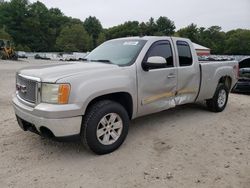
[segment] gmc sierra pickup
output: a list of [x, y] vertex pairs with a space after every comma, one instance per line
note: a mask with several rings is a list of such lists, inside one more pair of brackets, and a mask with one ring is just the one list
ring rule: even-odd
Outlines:
[[128, 133], [130, 120], [138, 117], [172, 108], [178, 105], [205, 100], [209, 109], [215, 112], [222, 112], [227, 104], [229, 92], [237, 81], [238, 68], [236, 61], [214, 62], [199, 62], [191, 41], [189, 39], [170, 37], [133, 37], [129, 38], [123, 38], [107, 41], [95, 49], [81, 62], [72, 62], [53, 64], [27, 68], [16, 72], [16, 92], [13, 97], [13, 104], [18, 123], [22, 129], [32, 131], [41, 135], [59, 138], [78, 135], [86, 146], [97, 154], [105, 154], [116, 150], [124, 141]]

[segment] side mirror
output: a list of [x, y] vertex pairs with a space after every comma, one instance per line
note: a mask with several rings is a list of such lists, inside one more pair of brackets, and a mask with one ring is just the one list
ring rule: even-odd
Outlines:
[[143, 69], [147, 71], [150, 69], [165, 68], [167, 64], [167, 63], [166, 59], [160, 56], [151, 56], [153, 57], [149, 57], [147, 60], [147, 62], [143, 63]]

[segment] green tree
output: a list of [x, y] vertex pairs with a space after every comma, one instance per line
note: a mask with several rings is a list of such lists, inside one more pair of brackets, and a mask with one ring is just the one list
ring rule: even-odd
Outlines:
[[3, 27], [1, 30], [0, 28], [0, 39], [11, 40], [12, 38], [5, 30]]
[[61, 32], [56, 41], [56, 47], [60, 50], [67, 52], [83, 52], [88, 51], [91, 47], [92, 44], [90, 43], [92, 42], [90, 37], [84, 28], [83, 25], [79, 24], [74, 24], [76, 25], [68, 26], [64, 27]]
[[25, 0], [10, 0], [12, 1], [0, 4], [0, 26], [5, 26], [7, 32], [12, 36], [15, 43], [20, 46], [26, 46], [34, 51], [54, 51], [55, 47], [56, 39], [60, 33], [63, 26], [72, 23], [82, 23], [79, 19], [75, 19], [64, 16], [60, 10], [52, 8], [53, 9], [48, 10], [46, 6], [41, 2], [29, 3]]
[[154, 35], [157, 31], [157, 24], [155, 22], [154, 18], [151, 17], [147, 23], [146, 21], [146, 35], [151, 36], [149, 35]]
[[200, 44], [210, 48], [214, 54], [222, 54], [224, 53], [225, 43], [225, 33], [221, 31], [221, 27], [217, 26], [212, 26], [207, 29], [203, 28], [201, 28], [199, 29], [198, 38], [198, 43], [200, 43]]
[[139, 21], [128, 21], [123, 24], [110, 28], [107, 31], [107, 38], [110, 39], [122, 37], [136, 36], [140, 35]]
[[31, 49], [27, 46], [26, 45], [22, 46], [20, 43], [19, 45], [17, 45], [15, 49], [16, 51], [20, 51], [31, 52]]
[[198, 41], [198, 34], [199, 34], [198, 30], [197, 25], [196, 25], [192, 23], [193, 24], [191, 24], [188, 26], [177, 31], [176, 35], [180, 37], [183, 37], [188, 38], [192, 41], [197, 43]]
[[147, 35], [147, 31], [148, 27], [147, 27], [146, 23], [143, 22], [139, 24], [139, 32], [140, 36], [144, 36]]
[[223, 54], [224, 50], [225, 42], [225, 33], [221, 31], [221, 27], [217, 26], [212, 26], [207, 29], [203, 27], [198, 28], [197, 25], [196, 25], [192, 23], [192, 24], [188, 26], [177, 31], [176, 36], [188, 38], [192, 41], [199, 44], [203, 45], [211, 49], [212, 53], [217, 54]]
[[56, 50], [55, 43], [56, 45], [56, 40], [60, 33], [62, 29], [65, 25], [68, 25], [76, 21], [72, 21], [68, 16], [67, 18], [59, 9], [55, 8], [51, 8], [50, 10], [49, 8], [49, 21], [48, 19], [50, 31], [49, 32], [50, 37], [49, 42], [50, 49], [51, 51], [55, 51]]
[[192, 41], [211, 48], [213, 54], [250, 54], [249, 43], [250, 30], [239, 29], [230, 31], [226, 33], [221, 30], [221, 27], [217, 26], [212, 26], [208, 28], [200, 27], [194, 24], [191, 24], [186, 27], [181, 29], [174, 33], [175, 29], [174, 22], [166, 17], [161, 16], [156, 20], [152, 17], [146, 22], [128, 21], [108, 29], [103, 29], [99, 20], [95, 17], [90, 16], [83, 23], [81, 20], [65, 16], [58, 8], [53, 8], [49, 9], [42, 3], [38, 1], [33, 3], [28, 3], [28, 0], [10, 0], [0, 4], [0, 38], [11, 39], [16, 45], [18, 49], [30, 51], [53, 51], [57, 50], [72, 51], [83, 51], [90, 50], [97, 45], [103, 42], [107, 39], [111, 39], [121, 37], [145, 35], [172, 35], [190, 38]]
[[175, 32], [175, 27], [176, 29], [174, 22], [169, 19], [170, 18], [164, 17], [159, 17], [156, 22], [157, 26], [157, 33], [154, 34], [157, 35], [161, 35], [170, 36], [174, 34]]
[[99, 45], [106, 41], [106, 36], [104, 32], [103, 32], [99, 34], [97, 41], [97, 45]]
[[236, 29], [238, 30], [234, 30], [227, 33], [226, 35], [227, 40], [225, 42], [225, 52], [226, 54], [243, 55], [250, 55], [250, 30]]
[[51, 51], [51, 44], [52, 46], [51, 39], [54, 34], [55, 34], [53, 28], [50, 27], [49, 22], [50, 18], [49, 13], [49, 11], [46, 6], [42, 3], [38, 1], [28, 6], [28, 10], [27, 17], [24, 21], [23, 24], [25, 33], [23, 36], [25, 40], [25, 42], [21, 44], [25, 45], [28, 44], [28, 46], [32, 49], [36, 51]]
[[89, 35], [92, 36], [93, 40], [93, 42], [94, 48], [97, 44], [97, 40], [99, 35], [102, 31], [103, 29], [101, 24], [99, 20], [95, 17], [89, 16], [89, 17], [85, 19], [84, 24], [83, 22], [84, 27]]
[[140, 34], [140, 35], [145, 36], [145, 35], [149, 36], [156, 35], [154, 34], [158, 32], [157, 25], [155, 22], [154, 18], [151, 17], [148, 22], [145, 23], [143, 22], [139, 24]]
[[25, 38], [27, 34], [26, 34], [24, 25], [23, 24], [27, 16], [28, 10], [28, 4], [27, 0], [12, 0], [9, 2], [1, 3], [0, 6], [0, 26], [5, 26], [5, 28], [6, 32], [10, 34], [12, 37], [15, 43], [18, 44], [25, 43]]

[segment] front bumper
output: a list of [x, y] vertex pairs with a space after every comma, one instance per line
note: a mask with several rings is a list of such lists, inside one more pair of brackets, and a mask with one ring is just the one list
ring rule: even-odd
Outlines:
[[[19, 125], [23, 130], [27, 130], [24, 126], [24, 122], [28, 125], [30, 126], [28, 130], [32, 128], [33, 132], [40, 134], [44, 128], [47, 129], [53, 133], [53, 136], [58, 137], [66, 137], [80, 134], [81, 125], [82, 121], [82, 116], [77, 116], [69, 117], [69, 115], [73, 111], [77, 110], [78, 109], [73, 109], [69, 110], [69, 108], [65, 107], [65, 111], [59, 110], [61, 111], [55, 111], [57, 112], [55, 118], [51, 117], [51, 115], [53, 110], [51, 107], [47, 113], [46, 112], [47, 111], [42, 111], [39, 116], [39, 112], [41, 112], [41, 109], [36, 109], [28, 106], [19, 101], [16, 96], [15, 96], [12, 101], [16, 116], [17, 116]], [[58, 105], [54, 105], [56, 110], [58, 110]], [[46, 113], [50, 114], [50, 117], [49, 115], [43, 116], [43, 114], [48, 114]], [[67, 116], [63, 117], [64, 114], [67, 114]], [[74, 107], [77, 108], [77, 106]]]

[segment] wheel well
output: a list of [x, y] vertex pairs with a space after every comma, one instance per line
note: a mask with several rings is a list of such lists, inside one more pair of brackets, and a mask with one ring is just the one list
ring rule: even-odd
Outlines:
[[230, 91], [231, 88], [232, 80], [230, 76], [225, 76], [221, 78], [220, 77], [219, 83], [221, 83], [225, 84], [225, 85]]
[[133, 103], [132, 98], [130, 94], [126, 92], [118, 92], [116, 93], [108, 94], [100, 96], [92, 100], [88, 105], [86, 109], [87, 109], [92, 105], [97, 102], [103, 100], [111, 100], [116, 102], [122, 105], [128, 113], [130, 119], [132, 119], [133, 111]]

